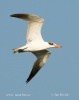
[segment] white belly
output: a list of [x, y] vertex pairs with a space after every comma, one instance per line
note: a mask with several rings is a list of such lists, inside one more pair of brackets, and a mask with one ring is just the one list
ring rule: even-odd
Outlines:
[[34, 42], [31, 42], [25, 46], [28, 48], [23, 51], [37, 51], [47, 49], [47, 46], [45, 42], [38, 41]]

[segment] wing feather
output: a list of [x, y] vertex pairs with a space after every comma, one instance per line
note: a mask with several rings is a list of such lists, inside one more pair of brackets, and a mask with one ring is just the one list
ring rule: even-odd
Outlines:
[[41, 50], [43, 51], [32, 52], [37, 58], [37, 59], [34, 64], [30, 74], [27, 80], [26, 79], [27, 84], [37, 73], [42, 67], [46, 62], [48, 59], [51, 53], [47, 50]]
[[27, 36], [27, 41], [28, 43], [32, 41], [37, 39], [43, 41], [43, 39], [41, 35], [41, 30], [44, 20], [44, 19], [36, 15], [32, 14], [13, 14], [9, 16], [14, 17], [22, 19], [29, 22], [27, 31], [27, 35], [26, 38]]

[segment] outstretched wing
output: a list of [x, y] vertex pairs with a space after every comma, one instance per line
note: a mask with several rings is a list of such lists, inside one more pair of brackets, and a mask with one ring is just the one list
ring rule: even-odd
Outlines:
[[43, 51], [32, 52], [37, 58], [36, 62], [34, 64], [30, 74], [27, 80], [26, 79], [27, 84], [36, 74], [42, 67], [46, 62], [48, 59], [51, 53], [49, 52], [51, 51], [45, 50], [41, 50]]
[[27, 35], [27, 42], [30, 42], [37, 39], [42, 40], [43, 40], [41, 34], [41, 30], [44, 20], [44, 19], [36, 15], [32, 14], [14, 14], [9, 16], [19, 18], [25, 20], [29, 22], [28, 26]]

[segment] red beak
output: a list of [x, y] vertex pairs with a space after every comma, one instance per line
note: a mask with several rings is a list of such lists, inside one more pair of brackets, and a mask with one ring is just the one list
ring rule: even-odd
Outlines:
[[54, 47], [57, 48], [61, 48], [63, 47], [57, 44], [54, 44]]

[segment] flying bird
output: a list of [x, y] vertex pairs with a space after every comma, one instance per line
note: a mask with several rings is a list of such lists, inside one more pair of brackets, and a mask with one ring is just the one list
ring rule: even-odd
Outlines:
[[54, 43], [55, 42], [45, 42], [42, 37], [41, 33], [41, 29], [44, 22], [44, 19], [36, 15], [32, 14], [13, 14], [9, 16], [14, 17], [22, 19], [26, 21], [28, 21], [28, 27], [26, 36], [27, 38], [26, 37], [27, 41], [26, 44], [24, 46], [17, 48], [12, 49], [14, 50], [14, 53], [30, 52], [31, 52], [35, 55], [37, 59], [34, 64], [30, 74], [26, 81], [27, 84], [37, 73], [43, 66], [45, 64], [49, 57], [51, 53], [49, 50], [46, 49], [51, 48], [59, 48], [63, 47], [59, 45]]

